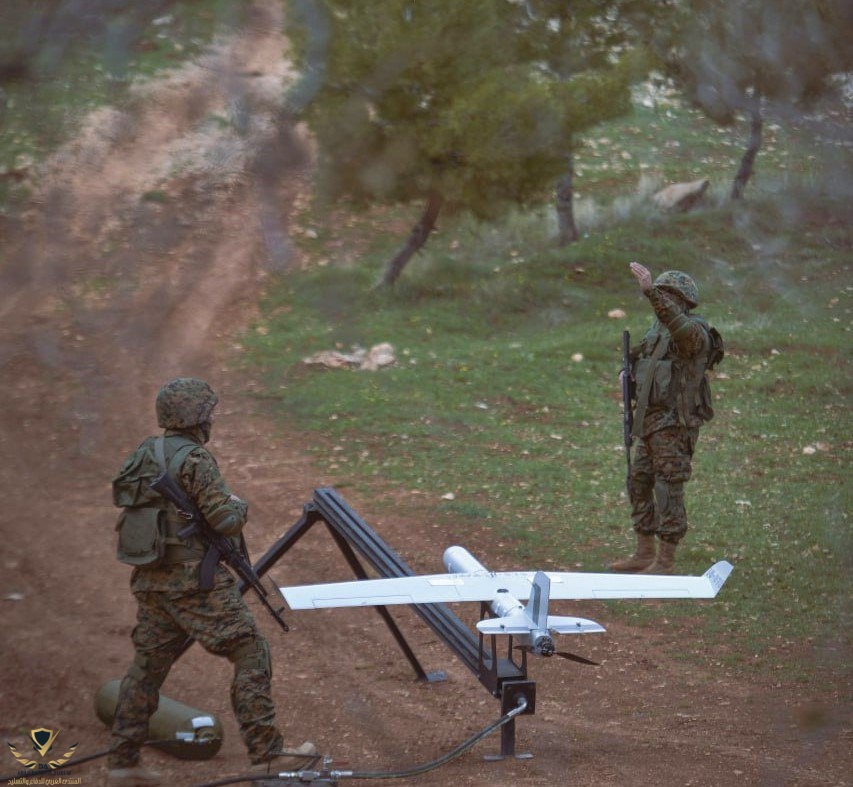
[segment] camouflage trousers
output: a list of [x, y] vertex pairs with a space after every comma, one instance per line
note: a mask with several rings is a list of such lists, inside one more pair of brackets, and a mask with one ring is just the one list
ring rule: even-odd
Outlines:
[[271, 665], [268, 643], [258, 631], [255, 622], [230, 573], [220, 567], [215, 587], [210, 591], [190, 590], [134, 591], [137, 602], [137, 624], [131, 634], [136, 656], [121, 684], [111, 736], [108, 768], [128, 767], [138, 762], [140, 749], [147, 736], [149, 719], [159, 704], [159, 690], [188, 637], [195, 639], [210, 653], [226, 657], [234, 664], [234, 672], [231, 687], [231, 702], [243, 740], [253, 763], [265, 761], [284, 744], [275, 720], [275, 711], [271, 696]]
[[638, 533], [645, 535], [657, 535], [661, 540], [676, 544], [684, 536], [688, 527], [684, 496], [684, 485], [690, 478], [692, 470], [692, 458], [698, 437], [698, 429], [673, 426], [649, 434], [638, 443], [632, 467], [631, 478], [632, 492], [631, 496], [633, 529]]

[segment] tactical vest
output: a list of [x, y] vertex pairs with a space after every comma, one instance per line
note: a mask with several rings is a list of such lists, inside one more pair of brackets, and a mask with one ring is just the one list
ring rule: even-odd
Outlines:
[[[114, 505], [123, 509], [116, 523], [118, 534], [117, 559], [130, 565], [151, 567], [202, 559], [205, 545], [196, 537], [185, 540], [178, 538], [177, 534], [185, 522], [176, 509], [157, 493], [150, 489], [150, 484], [164, 471], [156, 456], [156, 441], [163, 438], [148, 437], [126, 461], [112, 483]], [[199, 447], [198, 443], [179, 435], [169, 435], [164, 442], [164, 457], [168, 472], [178, 479], [184, 461], [192, 450]]]
[[634, 436], [641, 437], [648, 431], [645, 427], [652, 419], [661, 420], [661, 415], [665, 413], [674, 415], [677, 423], [689, 428], [699, 427], [714, 417], [710, 386], [705, 372], [716, 365], [723, 357], [723, 343], [720, 334], [701, 317], [691, 315], [691, 319], [702, 325], [709, 337], [709, 348], [691, 359], [680, 359], [671, 347], [672, 341], [669, 329], [658, 321], [644, 337], [640, 355], [635, 362], [634, 371], [638, 400], [634, 424]]

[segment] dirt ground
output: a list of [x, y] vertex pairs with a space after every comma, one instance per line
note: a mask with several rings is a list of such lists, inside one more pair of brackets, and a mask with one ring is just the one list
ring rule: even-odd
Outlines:
[[[56, 154], [33, 181], [34, 199], [21, 216], [1, 219], [0, 320], [2, 525], [0, 719], [3, 740], [25, 751], [30, 729], [62, 730], [56, 746], [77, 744], [77, 758], [105, 750], [108, 733], [93, 711], [93, 694], [107, 681], [122, 676], [132, 656], [129, 637], [136, 608], [128, 590], [129, 569], [116, 561], [109, 480], [125, 456], [156, 426], [152, 400], [163, 381], [179, 374], [203, 376], [217, 388], [222, 402], [211, 445], [232, 488], [252, 504], [248, 543], [256, 558], [297, 520], [315, 488], [335, 484], [312, 466], [300, 448], [310, 437], [272, 425], [249, 377], [238, 371], [240, 330], [247, 325], [270, 270], [299, 267], [300, 259], [288, 240], [290, 214], [307, 189], [311, 159], [298, 134], [276, 134], [272, 123], [283, 83], [291, 78], [274, 3], [258, 2], [248, 25], [206, 58], [138, 91], [130, 106], [95, 112], [78, 137]], [[437, 770], [396, 783], [419, 785], [853, 785], [849, 684], [840, 679], [799, 683], [736, 670], [722, 659], [702, 668], [672, 656], [674, 644], [691, 645], [690, 627], [669, 625], [636, 628], [606, 618], [606, 610], [590, 606], [577, 611], [602, 621], [608, 633], [584, 638], [574, 649], [601, 663], [593, 668], [556, 659], [532, 661], [529, 674], [537, 683], [537, 711], [516, 723], [517, 751], [533, 753], [532, 759], [484, 760], [501, 748], [498, 734]], [[370, 610], [287, 613], [293, 631], [282, 635], [251, 600], [273, 650], [275, 698], [288, 742], [314, 740], [336, 769], [391, 771], [435, 760], [500, 716], [500, 705], [407, 608], [394, 608], [394, 616], [426, 670], [445, 670], [444, 682], [420, 684], [376, 613]], [[176, 786], [197, 785], [245, 772], [247, 763], [228, 704], [229, 665], [194, 647], [181, 659], [164, 686], [164, 694], [217, 715], [225, 727], [225, 744], [211, 760], [190, 763], [149, 748], [144, 757]], [[463, 542], [493, 568], [515, 568], [481, 532], [442, 532], [407, 508], [403, 492], [394, 506], [365, 486], [346, 484], [340, 494], [415, 570], [437, 572], [444, 546]], [[352, 577], [323, 526], [317, 526], [271, 572], [281, 585]], [[808, 675], [813, 665], [850, 659], [806, 644], [791, 656]], [[209, 118], [227, 115], [240, 105], [252, 119], [241, 135]], [[72, 771], [85, 786], [104, 783], [103, 758]], [[4, 746], [0, 773], [15, 775], [18, 765]]]

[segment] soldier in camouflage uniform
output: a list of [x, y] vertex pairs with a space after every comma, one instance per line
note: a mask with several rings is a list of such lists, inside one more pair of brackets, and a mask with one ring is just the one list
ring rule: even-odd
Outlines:
[[[175, 536], [184, 522], [172, 504], [165, 506], [166, 537], [164, 555], [154, 564], [136, 566], [131, 577], [131, 589], [137, 601], [137, 624], [131, 635], [136, 655], [121, 685], [110, 742], [108, 784], [125, 787], [159, 784], [159, 776], [139, 765], [139, 750], [146, 738], [150, 716], [157, 708], [160, 688], [188, 636], [194, 639], [210, 652], [227, 658], [235, 665], [230, 700], [253, 767], [256, 772], [288, 771], [313, 759], [317, 750], [309, 741], [294, 749], [284, 749], [271, 696], [271, 664], [268, 644], [259, 631], [232, 574], [222, 565], [217, 566], [214, 587], [208, 591], [199, 589], [199, 565], [206, 548], [196, 535], [184, 540]], [[155, 399], [158, 424], [164, 428], [166, 464], [213, 528], [228, 537], [238, 537], [247, 519], [247, 504], [229, 491], [213, 457], [203, 445], [209, 440], [217, 396], [204, 380], [181, 377], [166, 384]], [[127, 471], [157, 438], [151, 437], [128, 459], [117, 480], [127, 476]], [[174, 458], [182, 460], [176, 468]]]
[[631, 361], [636, 390], [633, 435], [638, 442], [630, 479], [633, 528], [638, 539], [634, 556], [611, 564], [611, 570], [636, 573], [673, 574], [676, 547], [688, 527], [683, 486], [691, 476], [691, 463], [701, 424], [713, 416], [705, 373], [712, 350], [711, 330], [705, 320], [689, 312], [698, 304], [698, 288], [691, 277], [679, 271], [666, 271], [653, 282], [649, 270], [639, 263], [632, 261], [630, 268], [651, 305], [657, 318], [639, 347], [631, 349]]

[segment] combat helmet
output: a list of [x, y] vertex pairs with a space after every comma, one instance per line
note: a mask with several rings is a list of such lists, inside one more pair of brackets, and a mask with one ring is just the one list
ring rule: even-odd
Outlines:
[[218, 401], [217, 395], [205, 381], [189, 377], [182, 377], [171, 380], [163, 386], [156, 397], [156, 412], [159, 427], [170, 429], [187, 429], [210, 421], [212, 412]]
[[662, 289], [672, 291], [681, 296], [688, 304], [691, 309], [698, 305], [699, 298], [698, 287], [693, 279], [688, 275], [680, 271], [671, 270], [661, 273], [654, 282], [654, 286], [658, 287]]

